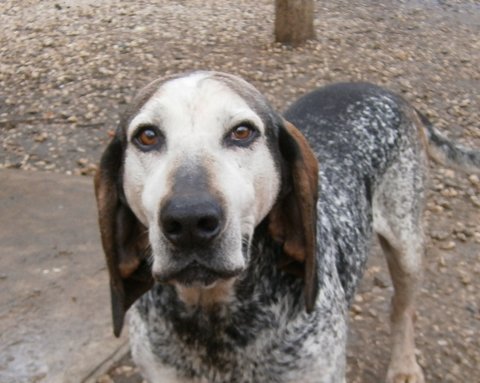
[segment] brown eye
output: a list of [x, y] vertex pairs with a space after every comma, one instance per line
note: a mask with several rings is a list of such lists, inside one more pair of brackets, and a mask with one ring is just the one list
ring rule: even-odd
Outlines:
[[226, 142], [228, 145], [241, 146], [245, 147], [250, 145], [255, 139], [259, 135], [258, 130], [254, 126], [247, 122], [245, 122], [238, 125], [232, 129], [226, 138]]
[[140, 133], [138, 137], [139, 142], [143, 145], [148, 146], [155, 145], [158, 141], [158, 137], [155, 131], [154, 131], [150, 129], [147, 129]]
[[233, 129], [232, 134], [232, 139], [242, 141], [249, 139], [253, 133], [253, 129], [248, 126], [240, 125]]
[[134, 141], [140, 148], [144, 150], [148, 150], [156, 148], [161, 142], [162, 137], [157, 128], [153, 127], [144, 127], [139, 129], [138, 133], [134, 136]]

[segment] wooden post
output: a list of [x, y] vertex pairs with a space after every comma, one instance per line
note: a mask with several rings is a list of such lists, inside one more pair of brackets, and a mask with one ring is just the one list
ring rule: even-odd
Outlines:
[[315, 38], [314, 23], [314, 0], [275, 0], [275, 41], [294, 46], [299, 46], [306, 42], [307, 40]]

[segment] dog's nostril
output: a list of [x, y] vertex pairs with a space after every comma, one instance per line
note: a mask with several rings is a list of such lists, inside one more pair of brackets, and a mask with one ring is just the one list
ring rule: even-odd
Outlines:
[[206, 234], [214, 234], [219, 228], [219, 218], [214, 216], [210, 216], [206, 217], [200, 218], [197, 224], [197, 229], [201, 232], [205, 233]]
[[164, 225], [164, 230], [166, 234], [171, 235], [177, 235], [181, 234], [182, 230], [182, 224], [175, 220], [171, 219], [169, 220], [165, 220]]

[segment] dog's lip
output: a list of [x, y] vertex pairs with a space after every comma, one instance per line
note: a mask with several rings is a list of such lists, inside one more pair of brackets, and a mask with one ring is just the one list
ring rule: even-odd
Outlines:
[[178, 283], [185, 286], [199, 285], [209, 286], [220, 280], [226, 280], [239, 275], [242, 270], [238, 269], [229, 270], [227, 269], [222, 269], [222, 270], [210, 268], [195, 261], [178, 270], [171, 271], [164, 273], [158, 273], [154, 275], [156, 280], [161, 283]]

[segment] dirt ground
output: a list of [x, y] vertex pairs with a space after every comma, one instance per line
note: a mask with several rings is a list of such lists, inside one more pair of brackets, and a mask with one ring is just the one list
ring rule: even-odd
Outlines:
[[[480, 146], [480, 2], [464, 0], [384, 0], [333, 0], [316, 2], [316, 39], [302, 48], [292, 49], [272, 43], [273, 0], [169, 0], [144, 1], [42, 0], [4, 0], [0, 4], [0, 167], [91, 176], [103, 148], [110, 137], [125, 106], [139, 88], [157, 76], [196, 69], [219, 70], [241, 75], [266, 94], [273, 105], [281, 110], [305, 91], [333, 81], [360, 80], [381, 84], [401, 94], [430, 117], [437, 127], [451, 137], [471, 146]], [[419, 298], [417, 329], [418, 358], [424, 369], [427, 382], [480, 382], [480, 182], [478, 176], [431, 165], [431, 191], [426, 213], [428, 240], [425, 261], [425, 282]], [[351, 331], [348, 352], [348, 382], [382, 383], [388, 361], [388, 308], [392, 288], [383, 260], [376, 247], [351, 313]], [[143, 381], [127, 356], [106, 375], [99, 378], [99, 382], [134, 383]]]

